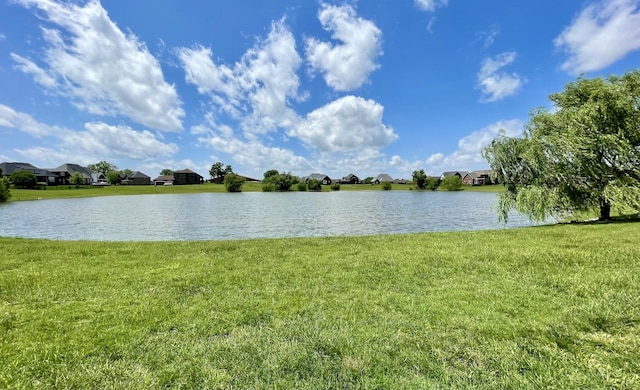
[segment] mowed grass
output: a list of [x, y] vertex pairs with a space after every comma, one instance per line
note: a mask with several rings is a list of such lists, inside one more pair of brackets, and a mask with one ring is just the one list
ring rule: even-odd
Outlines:
[[[87, 186], [76, 188], [72, 186], [55, 186], [49, 187], [45, 190], [11, 189], [11, 201], [19, 201], [62, 198], [74, 198], [104, 196], [131, 195], [160, 194], [216, 193], [226, 192], [225, 185], [206, 183], [201, 185], [147, 186], [107, 186], [103, 187]], [[382, 185], [355, 184], [341, 184], [340, 191], [382, 191]], [[504, 187], [500, 185], [490, 186], [464, 186], [463, 190], [468, 191], [491, 192], [499, 192], [504, 191]], [[262, 192], [262, 183], [256, 182], [246, 182], [243, 186], [243, 192]], [[417, 190], [413, 184], [392, 184], [392, 190]], [[323, 185], [321, 191], [326, 192], [332, 191], [329, 185]], [[297, 185], [292, 185], [292, 191], [297, 191]]]
[[191, 388], [195, 389], [458, 388], [559, 389], [640, 388], [640, 224], [629, 222], [610, 224], [573, 224], [508, 230], [357, 237], [231, 241], [140, 243], [70, 242], [0, 238], [0, 388], [115, 388], [130, 389]]

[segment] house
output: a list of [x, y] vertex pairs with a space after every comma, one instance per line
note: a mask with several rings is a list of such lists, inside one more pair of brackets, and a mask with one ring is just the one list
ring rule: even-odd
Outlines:
[[163, 185], [167, 183], [171, 183], [172, 185], [175, 180], [175, 179], [174, 175], [161, 175], [152, 180], [155, 186], [156, 185]]
[[68, 164], [63, 164], [58, 167], [50, 170], [58, 176], [59, 183], [65, 185], [70, 184], [70, 180], [73, 174], [77, 172], [81, 174], [84, 180], [85, 184], [92, 184], [92, 172], [85, 167], [83, 167], [77, 164], [73, 164], [67, 163]]
[[329, 185], [332, 183], [332, 179], [328, 176], [323, 174], [317, 173], [312, 173], [312, 174], [308, 176], [305, 180], [305, 182], [307, 182], [312, 179], [316, 180], [323, 185]]
[[139, 171], [135, 171], [131, 173], [124, 176], [126, 177], [119, 183], [122, 185], [151, 185], [151, 180], [149, 176]]
[[2, 172], [2, 176], [11, 176], [14, 172], [19, 171], [28, 171], [34, 174], [38, 183], [45, 183], [52, 186], [58, 184], [57, 177], [55, 173], [49, 170], [36, 167], [31, 164], [27, 163], [17, 162], [4, 162], [0, 164], [0, 168]]
[[463, 179], [465, 175], [469, 173], [468, 171], [446, 171], [445, 173], [444, 171], [440, 177], [441, 180], [443, 180], [447, 177], [454, 176], [458, 176], [461, 180]]
[[361, 180], [356, 176], [352, 173], [350, 173], [350, 174], [344, 177], [340, 180], [340, 183], [347, 184], [357, 184], [361, 183]]
[[204, 184], [204, 177], [195, 172], [188, 169], [180, 170], [174, 172], [173, 177], [174, 175], [174, 180], [173, 184], [177, 185], [198, 184]]
[[490, 178], [491, 174], [491, 170], [479, 170], [477, 171], [473, 171], [466, 174], [462, 179], [463, 184], [470, 185], [480, 185], [491, 184], [491, 180]]
[[390, 175], [386, 174], [380, 174], [374, 178], [371, 182], [371, 183], [375, 184], [379, 184], [383, 182], [393, 182], [393, 178]]
[[406, 184], [407, 182], [407, 180], [405, 179], [394, 179], [393, 182], [393, 184]]

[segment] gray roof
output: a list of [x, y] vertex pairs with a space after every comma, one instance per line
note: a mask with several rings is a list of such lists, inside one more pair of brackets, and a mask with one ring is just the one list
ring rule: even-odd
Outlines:
[[134, 171], [134, 172], [126, 176], [130, 179], [137, 178], [144, 178], [149, 179], [151, 178], [147, 175], [139, 171]]
[[2, 169], [2, 175], [7, 176], [11, 175], [14, 171], [27, 171], [32, 172], [36, 176], [47, 176], [54, 177], [55, 175], [54, 173], [46, 169], [43, 169], [36, 167], [29, 163], [17, 162], [4, 162], [0, 164], [0, 169]]
[[76, 172], [78, 172], [83, 175], [84, 178], [90, 179], [92, 176], [91, 177], [92, 172], [88, 169], [85, 167], [81, 166], [77, 164], [65, 163], [67, 164], [63, 164], [56, 168], [51, 170], [51, 171], [56, 172], [66, 172], [70, 174], [72, 174]]
[[385, 182], [385, 181], [392, 182], [393, 180], [393, 179], [390, 175], [386, 174], [379, 174], [374, 180], [374, 181]]
[[327, 175], [319, 173], [313, 173], [306, 178], [308, 179], [313, 179], [321, 181], [326, 179], [327, 178], [331, 179], [327, 176]]

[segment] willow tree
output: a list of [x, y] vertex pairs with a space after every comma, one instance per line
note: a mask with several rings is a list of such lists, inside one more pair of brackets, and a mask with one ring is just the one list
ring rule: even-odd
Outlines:
[[603, 220], [610, 219], [612, 207], [620, 212], [638, 212], [640, 208], [640, 70], [633, 70], [622, 76], [590, 79], [581, 78], [568, 84], [562, 92], [553, 94], [548, 98], [555, 104], [551, 110], [539, 109], [533, 111], [521, 137], [514, 138], [501, 135], [482, 150], [499, 183], [505, 184], [506, 192], [499, 194], [499, 217], [506, 222], [509, 210], [514, 209], [538, 221], [551, 217], [563, 217], [579, 211], [599, 210], [599, 218]]

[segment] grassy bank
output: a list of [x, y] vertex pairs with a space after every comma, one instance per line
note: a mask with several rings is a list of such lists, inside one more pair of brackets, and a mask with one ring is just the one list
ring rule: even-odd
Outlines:
[[126, 243], [65, 242], [0, 238], [0, 388], [270, 388], [576, 388], [640, 388], [640, 249], [637, 223], [554, 226], [511, 230], [362, 237], [206, 242]]
[[[103, 196], [158, 194], [211, 193], [219, 193], [226, 192], [225, 185], [206, 183], [201, 185], [149, 186], [113, 186], [101, 187], [89, 186], [77, 188], [70, 186], [49, 187], [45, 190], [11, 189], [11, 201], [19, 201], [60, 198], [74, 198]], [[382, 191], [382, 185], [348, 184], [342, 184], [340, 191]], [[503, 186], [464, 186], [462, 190], [469, 191], [496, 192], [505, 190]], [[243, 192], [262, 192], [262, 183], [248, 182], [243, 185]], [[412, 184], [393, 184], [392, 190], [416, 190]], [[322, 191], [327, 192], [332, 191], [329, 185], [324, 185]], [[291, 189], [296, 190], [295, 184]]]

